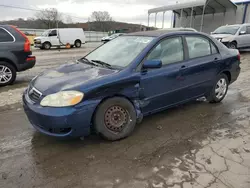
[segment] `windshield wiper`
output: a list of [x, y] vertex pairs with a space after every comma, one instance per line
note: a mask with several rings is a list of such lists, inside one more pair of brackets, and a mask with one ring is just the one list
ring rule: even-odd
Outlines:
[[97, 65], [88, 59], [84, 57], [82, 58], [81, 58], [77, 61], [81, 61], [91, 65], [97, 66]]
[[111, 69], [113, 69], [112, 65], [102, 61], [98, 60], [91, 60], [92, 62], [102, 65]]

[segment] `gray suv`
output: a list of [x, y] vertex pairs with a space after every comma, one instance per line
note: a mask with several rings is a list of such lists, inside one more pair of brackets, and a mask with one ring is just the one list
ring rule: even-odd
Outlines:
[[215, 38], [224, 44], [229, 48], [238, 49], [250, 48], [250, 24], [241, 24], [239, 25], [228, 25], [222, 26], [218, 28], [213, 32], [212, 31], [211, 36]]
[[28, 39], [25, 34], [24, 34], [19, 30], [16, 27], [7, 25], [0, 25], [0, 86], [3, 86], [11, 84], [15, 81], [16, 77], [16, 72], [19, 72], [24, 71], [31, 68], [35, 65], [36, 59], [32, 54], [29, 40]]

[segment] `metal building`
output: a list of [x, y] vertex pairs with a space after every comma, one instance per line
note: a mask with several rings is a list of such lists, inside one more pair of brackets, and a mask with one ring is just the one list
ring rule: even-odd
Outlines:
[[171, 27], [190, 27], [194, 28], [199, 31], [209, 33], [213, 31], [217, 28], [222, 25], [231, 24], [237, 24], [246, 23], [250, 22], [250, 8], [248, 8], [248, 4], [250, 4], [250, 0], [248, 1], [234, 3], [229, 0], [192, 0], [191, 2], [179, 3], [174, 4], [157, 8], [155, 8], [148, 10], [148, 26], [150, 21], [150, 15], [155, 14], [155, 28], [157, 21], [157, 15], [162, 14], [162, 28], [164, 28], [164, 15], [166, 11], [172, 11]]

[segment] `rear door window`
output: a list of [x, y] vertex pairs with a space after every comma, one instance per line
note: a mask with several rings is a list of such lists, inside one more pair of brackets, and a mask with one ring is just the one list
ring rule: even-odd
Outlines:
[[13, 42], [14, 40], [14, 39], [5, 29], [1, 28], [0, 29], [0, 42]]
[[[188, 47], [189, 54], [189, 58], [196, 58], [211, 55], [212, 49], [211, 51], [210, 42], [208, 39], [202, 37], [196, 36], [187, 36], [186, 39]], [[214, 48], [213, 50], [215, 50]]]

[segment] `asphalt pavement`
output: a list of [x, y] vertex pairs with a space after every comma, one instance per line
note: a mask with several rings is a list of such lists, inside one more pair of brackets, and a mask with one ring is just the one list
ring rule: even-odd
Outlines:
[[[27, 120], [22, 109], [18, 107], [8, 110], [0, 111], [0, 187], [9, 188], [19, 187], [24, 188], [34, 187], [55, 188], [155, 188], [165, 188], [169, 187], [180, 188], [250, 188], [250, 83], [250, 53], [243, 53], [242, 73], [237, 81], [231, 85], [227, 96], [221, 104], [210, 104], [201, 100], [188, 103], [145, 118], [142, 123], [137, 126], [133, 134], [124, 140], [113, 142], [104, 141], [96, 135], [92, 135], [82, 140], [78, 139], [72, 140], [61, 140], [42, 135], [34, 130]], [[71, 54], [54, 58], [61, 64], [66, 58], [72, 58]], [[44, 61], [45, 64], [54, 65], [54, 60]]]

